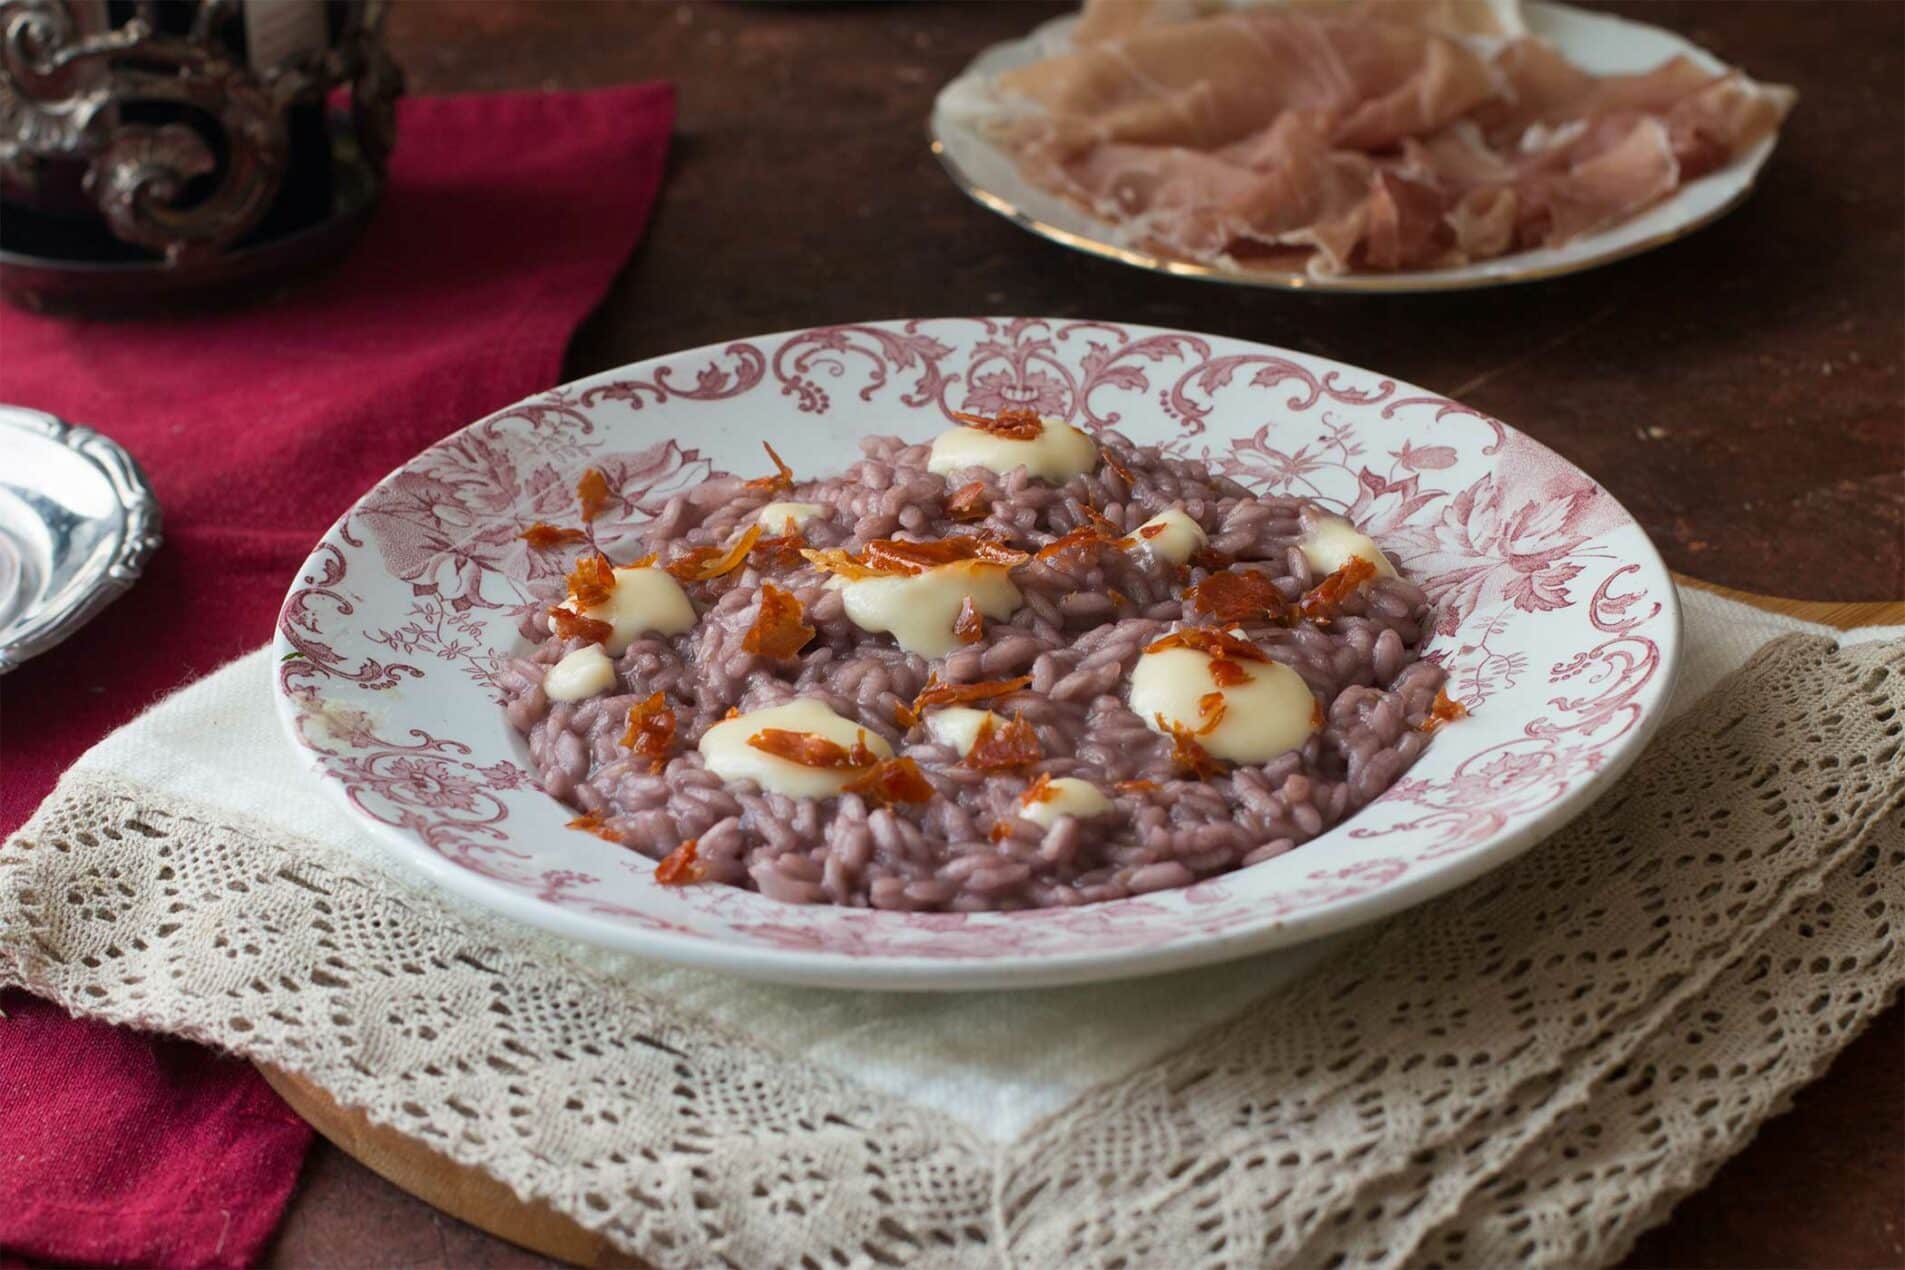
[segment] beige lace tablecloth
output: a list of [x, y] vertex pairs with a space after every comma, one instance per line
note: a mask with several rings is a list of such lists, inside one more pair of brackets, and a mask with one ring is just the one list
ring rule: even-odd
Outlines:
[[1689, 655], [1675, 717], [1626, 779], [1575, 824], [1510, 867], [1364, 933], [1208, 970], [1119, 985], [1010, 994], [900, 996], [770, 988], [608, 956], [488, 919], [413, 885], [301, 778], [270, 717], [262, 652], [189, 689], [91, 752], [0, 856], [0, 977], [89, 1015], [196, 1038], [291, 1070], [461, 1163], [478, 1166], [656, 1265], [1581, 1265], [1608, 1262], [1731, 1154], [1883, 1006], [1905, 977], [1896, 931], [1905, 897], [1905, 645], [1895, 633], [1844, 646], [1814, 633], [1778, 634], [1795, 626], [1704, 594], [1686, 593]]

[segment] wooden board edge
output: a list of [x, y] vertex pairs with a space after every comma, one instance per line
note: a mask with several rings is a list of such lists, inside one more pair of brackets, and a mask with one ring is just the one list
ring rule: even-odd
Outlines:
[[490, 1234], [550, 1258], [573, 1265], [614, 1270], [640, 1270], [646, 1263], [621, 1252], [606, 1240], [541, 1202], [525, 1202], [505, 1185], [477, 1167], [463, 1165], [391, 1127], [375, 1124], [361, 1111], [343, 1107], [327, 1091], [303, 1077], [265, 1063], [257, 1063], [258, 1072], [301, 1118], [340, 1150], [402, 1190], [445, 1213]]
[[1771, 596], [1743, 591], [1675, 573], [1675, 581], [1682, 586], [1714, 594], [1766, 611], [1844, 630], [1873, 626], [1905, 625], [1905, 599], [1878, 601], [1810, 601]]
[[[293, 1109], [331, 1143], [393, 1184], [446, 1213], [499, 1238], [568, 1264], [591, 1267], [641, 1267], [644, 1263], [618, 1251], [601, 1236], [588, 1231], [543, 1203], [525, 1203], [503, 1184], [476, 1168], [462, 1165], [392, 1128], [372, 1124], [362, 1112], [343, 1108], [328, 1093], [302, 1077], [259, 1063], [259, 1071]], [[1842, 629], [1870, 626], [1905, 625], [1905, 600], [1866, 602], [1805, 601], [1754, 594], [1676, 574], [1677, 583], [1797, 619]]]

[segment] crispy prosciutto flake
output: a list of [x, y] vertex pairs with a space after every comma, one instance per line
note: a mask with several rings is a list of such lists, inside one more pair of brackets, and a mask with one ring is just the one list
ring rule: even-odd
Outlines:
[[592, 522], [607, 507], [613, 496], [604, 473], [598, 468], [588, 468], [577, 483], [577, 496], [581, 517], [585, 523]]
[[1422, 731], [1432, 733], [1442, 726], [1468, 716], [1468, 710], [1461, 702], [1449, 697], [1444, 689], [1438, 689], [1428, 714], [1420, 726]]
[[762, 564], [771, 567], [797, 567], [802, 559], [802, 549], [805, 545], [805, 538], [789, 516], [786, 522], [785, 532], [779, 536], [759, 538], [754, 544], [751, 555]]
[[566, 827], [590, 833], [605, 840], [620, 843], [620, 837], [610, 828], [608, 820], [600, 810], [587, 812], [568, 821]]
[[1052, 777], [1047, 773], [1041, 773], [1036, 778], [1020, 796], [1021, 806], [1029, 807], [1039, 803], [1049, 801], [1057, 796], [1052, 787]]
[[1156, 782], [1142, 779], [1118, 781], [1114, 786], [1115, 792], [1127, 794], [1137, 794], [1155, 791], [1160, 787]]
[[862, 554], [868, 564], [885, 572], [916, 575], [944, 565], [970, 561], [1009, 567], [1024, 563], [1027, 554], [988, 538], [958, 535], [931, 542], [916, 542], [888, 539], [875, 539], [867, 544]]
[[1302, 596], [1298, 606], [1302, 616], [1313, 621], [1327, 621], [1339, 612], [1344, 602], [1365, 583], [1378, 575], [1374, 563], [1355, 555]]
[[649, 760], [651, 771], [661, 772], [674, 746], [677, 723], [674, 712], [667, 706], [663, 693], [657, 692], [646, 699], [631, 706], [628, 713], [628, 725], [620, 743], [637, 755]]
[[1200, 697], [1198, 701], [1200, 724], [1196, 734], [1201, 736], [1210, 734], [1222, 721], [1227, 711], [1226, 700], [1221, 692], [1211, 692]]
[[818, 568], [854, 580], [883, 576], [916, 576], [945, 565], [972, 562], [1009, 568], [1026, 562], [1028, 555], [990, 538], [956, 535], [926, 543], [892, 539], [872, 539], [858, 555], [840, 549], [802, 550], [801, 555]]
[[975, 605], [972, 596], [969, 594], [963, 597], [959, 611], [953, 625], [953, 631], [961, 644], [971, 644], [979, 642], [984, 636], [984, 618]]
[[1043, 425], [1036, 411], [1023, 408], [1007, 408], [990, 417], [962, 412], [952, 412], [952, 417], [962, 424], [1009, 440], [1028, 441], [1037, 439], [1042, 433]]
[[1194, 552], [1190, 560], [1192, 566], [1214, 572], [1229, 568], [1236, 561], [1233, 556], [1206, 546]]
[[771, 583], [763, 583], [757, 618], [742, 639], [744, 651], [771, 658], [791, 658], [815, 636], [815, 628], [804, 620], [804, 607], [797, 597]]
[[1146, 647], [1145, 653], [1154, 653], [1173, 648], [1187, 648], [1203, 652], [1215, 658], [1226, 658], [1236, 661], [1265, 662], [1269, 660], [1266, 654], [1253, 644], [1226, 631], [1209, 628], [1188, 627], [1162, 637]]
[[851, 749], [816, 733], [774, 728], [766, 728], [748, 738], [747, 745], [776, 757], [804, 766], [829, 770], [853, 771], [873, 767], [879, 760], [866, 745], [862, 733]]
[[558, 606], [550, 609], [549, 614], [554, 632], [561, 639], [579, 638], [591, 643], [604, 643], [613, 635], [613, 628], [610, 623], [583, 616], [568, 608]]
[[1088, 524], [1072, 530], [1041, 547], [1035, 554], [1038, 560], [1050, 560], [1073, 554], [1082, 556], [1099, 550], [1111, 544], [1115, 540], [1096, 524]]
[[762, 442], [763, 448], [776, 468], [776, 472], [769, 476], [751, 479], [743, 483], [746, 489], [770, 494], [784, 492], [792, 489], [794, 483], [792, 471], [769, 443]]
[[1172, 760], [1183, 773], [1196, 779], [1206, 780], [1222, 773], [1224, 767], [1203, 747], [1198, 738], [1205, 728], [1195, 729], [1170, 720], [1160, 712], [1155, 717], [1158, 729], [1172, 738]]
[[1221, 692], [1211, 692], [1200, 697], [1198, 702], [1199, 724], [1196, 728], [1171, 720], [1161, 712], [1154, 716], [1158, 730], [1170, 736], [1172, 743], [1172, 759], [1181, 771], [1195, 779], [1208, 779], [1222, 773], [1224, 765], [1212, 756], [1201, 743], [1199, 738], [1211, 734], [1222, 723], [1227, 711], [1226, 700]]
[[540, 551], [549, 550], [559, 546], [577, 544], [587, 540], [587, 535], [581, 530], [557, 526], [539, 521], [530, 525], [519, 536], [531, 549]]
[[979, 771], [1008, 771], [1030, 766], [1043, 758], [1035, 728], [1021, 716], [1015, 715], [1012, 719], [997, 727], [990, 716], [982, 721], [974, 742], [964, 759], [965, 764]]
[[936, 678], [930, 680], [917, 696], [909, 708], [903, 705], [898, 709], [905, 711], [910, 719], [896, 719], [900, 726], [909, 727], [916, 723], [926, 710], [932, 707], [966, 703], [1004, 695], [1021, 690], [1031, 683], [1031, 675], [1024, 675], [1012, 679], [961, 684], [940, 683]]
[[1184, 594], [1194, 611], [1226, 624], [1254, 621], [1286, 622], [1294, 618], [1292, 607], [1268, 575], [1259, 570], [1215, 572]]
[[1211, 679], [1219, 688], [1235, 686], [1245, 682], [1248, 678], [1248, 674], [1239, 663], [1226, 657], [1215, 657], [1210, 662], [1208, 667]]
[[843, 792], [857, 794], [875, 806], [889, 806], [904, 803], [925, 803], [937, 793], [913, 759], [903, 756], [879, 761], [851, 780], [843, 788]]
[[1135, 485], [1135, 478], [1128, 468], [1123, 465], [1108, 448], [1101, 449], [1101, 454], [1106, 466], [1122, 479], [1128, 490]]
[[763, 528], [758, 523], [751, 526], [725, 548], [710, 546], [697, 547], [677, 557], [662, 567], [681, 582], [708, 581], [739, 569], [762, 536]]
[[990, 514], [991, 507], [986, 485], [980, 481], [975, 481], [963, 486], [949, 497], [946, 504], [947, 515], [955, 521], [968, 522], [983, 520]]
[[707, 876], [706, 867], [697, 857], [699, 839], [691, 838], [685, 841], [656, 865], [655, 872], [656, 881], [663, 886], [681, 886], [700, 882]]
[[1089, 525], [1108, 537], [1116, 537], [1122, 532], [1121, 528], [1099, 510], [1088, 503], [1080, 503], [1079, 508], [1081, 514]]
[[605, 555], [598, 552], [578, 557], [567, 579], [568, 594], [577, 610], [586, 610], [607, 602], [616, 584], [612, 564]]
[[850, 552], [840, 548], [823, 549], [801, 549], [799, 554], [818, 569], [854, 581], [886, 575], [882, 570], [871, 567]]

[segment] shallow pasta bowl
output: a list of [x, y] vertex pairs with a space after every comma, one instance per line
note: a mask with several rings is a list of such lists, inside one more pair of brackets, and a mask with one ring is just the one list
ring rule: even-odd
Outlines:
[[[285, 599], [277, 636], [279, 714], [314, 771], [369, 831], [437, 886], [554, 933], [660, 959], [782, 982], [895, 990], [1032, 986], [1160, 972], [1296, 943], [1406, 908], [1507, 861], [1564, 823], [1630, 764], [1662, 717], [1678, 657], [1679, 617], [1671, 579], [1640, 527], [1597, 483], [1535, 441], [1467, 407], [1370, 372], [1270, 346], [1183, 332], [1066, 319], [938, 319], [815, 328], [682, 352], [585, 379], [509, 407], [426, 450], [373, 489], [320, 540]], [[1403, 779], [1349, 820], [1290, 853], [1182, 889], [1081, 907], [1002, 913], [902, 913], [781, 902], [727, 885], [660, 886], [649, 858], [565, 826], [573, 812], [537, 788], [494, 681], [503, 661], [525, 649], [518, 619], [561, 567], [521, 542], [524, 527], [568, 513], [576, 478], [590, 466], [606, 472], [632, 519], [604, 547], [634, 546], [644, 516], [711, 474], [757, 468], [762, 440], [773, 440], [805, 478], [844, 470], [868, 433], [930, 438], [958, 411], [994, 412], [1015, 404], [1195, 458], [1261, 492], [1300, 495], [1342, 510], [1376, 538], [1433, 597], [1434, 631], [1425, 646], [1472, 714], [1441, 732]]]

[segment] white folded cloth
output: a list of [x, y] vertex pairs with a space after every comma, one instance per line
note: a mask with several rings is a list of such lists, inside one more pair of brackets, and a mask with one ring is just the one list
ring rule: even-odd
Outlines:
[[[196, 1037], [287, 1068], [662, 1266], [893, 1257], [922, 1264], [1325, 1262], [1338, 1253], [1380, 1264], [1606, 1262], [1737, 1147], [1872, 1016], [1905, 976], [1895, 946], [1879, 933], [1903, 900], [1905, 763], [1897, 760], [1905, 627], [1841, 634], [1685, 589], [1686, 653], [1668, 727], [1622, 783], [1571, 828], [1504, 870], [1371, 930], [1208, 969], [1113, 984], [1019, 992], [890, 994], [773, 987], [641, 961], [512, 926], [426, 887], [323, 792], [278, 731], [267, 649], [246, 656], [162, 703], [85, 754], [29, 825], [0, 851], [0, 977], [85, 1013]], [[1830, 1006], [1803, 968], [1824, 956], [1832, 967]], [[1645, 1097], [1613, 1073], [1650, 1071]]]

